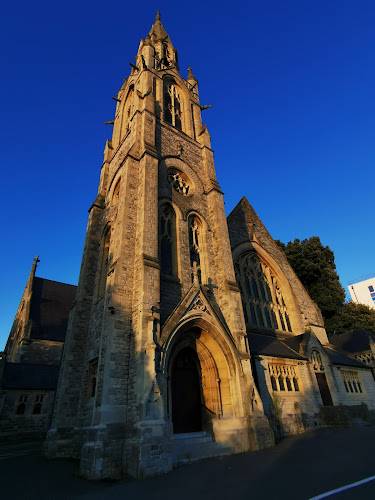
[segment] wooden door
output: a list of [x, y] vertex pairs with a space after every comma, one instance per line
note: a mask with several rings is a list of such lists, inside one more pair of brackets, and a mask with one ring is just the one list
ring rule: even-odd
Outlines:
[[197, 432], [202, 430], [201, 405], [201, 386], [200, 375], [198, 370], [199, 362], [196, 352], [191, 347], [186, 347], [179, 352], [174, 361], [172, 369], [172, 411], [173, 433], [182, 433]]
[[322, 400], [324, 406], [333, 406], [333, 404], [331, 394], [328, 385], [325, 373], [316, 373], [316, 376], [321, 396]]

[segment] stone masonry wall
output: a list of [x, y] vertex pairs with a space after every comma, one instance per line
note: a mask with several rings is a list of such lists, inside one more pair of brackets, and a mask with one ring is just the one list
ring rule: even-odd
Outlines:
[[305, 316], [312, 324], [317, 325], [324, 326], [320, 311], [309, 296], [288, 262], [284, 252], [278, 247], [266, 229], [256, 213], [247, 200], [244, 197], [228, 217], [228, 225], [232, 250], [242, 243], [249, 242], [252, 238], [253, 231], [256, 239], [264, 250], [278, 263], [293, 290], [298, 303]]
[[[48, 429], [50, 424], [55, 391], [37, 390], [2, 390], [4, 400], [2, 408], [0, 411], [0, 440], [17, 439], [40, 439], [44, 437]], [[43, 395], [44, 397], [41, 414], [33, 414], [34, 403], [36, 395]], [[24, 414], [17, 414], [17, 407], [21, 396], [27, 395], [26, 409]]]

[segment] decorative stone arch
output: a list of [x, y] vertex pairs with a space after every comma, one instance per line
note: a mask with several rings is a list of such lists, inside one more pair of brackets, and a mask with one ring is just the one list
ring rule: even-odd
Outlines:
[[190, 347], [196, 352], [200, 365], [201, 390], [204, 419], [207, 425], [207, 419], [227, 419], [236, 416], [243, 416], [243, 410], [241, 402], [239, 377], [242, 373], [242, 367], [238, 352], [232, 339], [205, 313], [200, 314], [188, 313], [176, 326], [170, 333], [162, 333], [160, 341], [163, 352], [161, 360], [161, 372], [168, 383], [165, 388], [168, 395], [168, 413], [170, 419], [173, 404], [170, 379], [174, 360], [180, 351], [186, 347]]
[[110, 180], [108, 183], [106, 198], [106, 201], [109, 202], [111, 201], [113, 196], [113, 192], [117, 183], [120, 178], [124, 177], [124, 179], [121, 179], [122, 187], [122, 189], [125, 189], [125, 178], [124, 174], [127, 170], [123, 170], [123, 164], [122, 164], [117, 167]]
[[323, 405], [326, 406], [332, 406], [333, 404], [332, 394], [330, 388], [330, 384], [327, 376], [329, 373], [328, 366], [329, 368], [329, 360], [328, 356], [325, 351], [314, 343], [313, 345], [309, 346], [307, 351], [307, 355], [310, 360], [310, 365], [313, 378], [315, 374], [316, 380], [319, 390]]
[[111, 192], [109, 198], [111, 204], [117, 204], [119, 201], [121, 186], [121, 175], [118, 175], [115, 181], [113, 189], [111, 189]]
[[284, 272], [274, 258], [256, 241], [240, 243], [238, 246], [233, 249], [232, 254], [234, 264], [242, 256], [247, 253], [254, 252], [259, 260], [270, 269], [277, 279], [282, 291], [286, 307], [288, 311], [292, 332], [298, 335], [304, 333], [304, 326], [302, 322], [301, 313], [296, 296]]
[[112, 235], [112, 223], [107, 223], [104, 227], [102, 232], [101, 239], [98, 270], [97, 278], [96, 295], [96, 299], [99, 300], [103, 298], [105, 294], [106, 289], [107, 277], [109, 269], [110, 263], [110, 247]]
[[177, 157], [168, 156], [161, 159], [159, 165], [159, 176], [163, 179], [164, 183], [169, 184], [167, 177], [169, 170], [174, 168], [179, 171], [186, 175], [189, 180], [191, 184], [189, 188], [189, 195], [195, 194], [199, 194], [204, 192], [204, 187], [202, 182], [195, 172], [188, 163], [184, 161]]
[[121, 99], [121, 125], [119, 141], [120, 143], [122, 139], [128, 132], [130, 127], [130, 123], [134, 114], [136, 108], [135, 97], [136, 95], [134, 82], [129, 87], [127, 92], [123, 99]]

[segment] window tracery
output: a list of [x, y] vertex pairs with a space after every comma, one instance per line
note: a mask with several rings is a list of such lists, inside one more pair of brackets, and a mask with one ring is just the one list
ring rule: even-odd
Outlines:
[[235, 264], [235, 273], [237, 283], [241, 292], [245, 320], [247, 327], [253, 325], [286, 331], [291, 331], [291, 326], [287, 309], [281, 288], [276, 278], [270, 268], [259, 260], [255, 253], [248, 253], [241, 256]]
[[318, 350], [313, 350], [312, 352], [311, 359], [313, 366], [314, 371], [320, 372], [324, 372], [325, 370], [324, 366], [322, 362], [321, 355]]
[[168, 82], [165, 86], [164, 97], [164, 120], [169, 123], [175, 127], [179, 130], [182, 130], [181, 113], [182, 115], [181, 106], [181, 98], [177, 88], [172, 82]]
[[356, 358], [357, 360], [362, 362], [371, 367], [373, 367], [375, 364], [375, 359], [372, 353], [364, 353], [366, 354], [361, 354], [356, 356]]
[[186, 195], [188, 194], [190, 186], [189, 185], [187, 178], [180, 172], [173, 170], [168, 173], [168, 180], [173, 189], [174, 189], [181, 194]]
[[359, 375], [357, 371], [342, 370], [341, 373], [345, 388], [347, 393], [363, 393], [362, 387]]
[[296, 392], [300, 392], [300, 386], [295, 366], [283, 365], [269, 364], [269, 371], [272, 389], [275, 391]]

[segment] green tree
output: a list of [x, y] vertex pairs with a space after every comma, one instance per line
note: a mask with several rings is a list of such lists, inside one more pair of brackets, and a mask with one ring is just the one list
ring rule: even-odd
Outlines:
[[292, 242], [288, 242], [286, 245], [279, 241], [275, 241], [285, 252], [288, 260], [293, 269], [311, 297], [321, 310], [325, 322], [341, 312], [345, 298], [345, 291], [340, 283], [334, 260], [334, 254], [328, 246], [323, 246], [319, 237], [314, 236], [302, 241], [296, 239]]
[[375, 310], [363, 304], [358, 304], [353, 302], [349, 302], [343, 306], [339, 312], [332, 317], [326, 320], [325, 324], [327, 332], [330, 334], [334, 333], [338, 334], [351, 332], [357, 330], [364, 329], [369, 331], [375, 335]]

